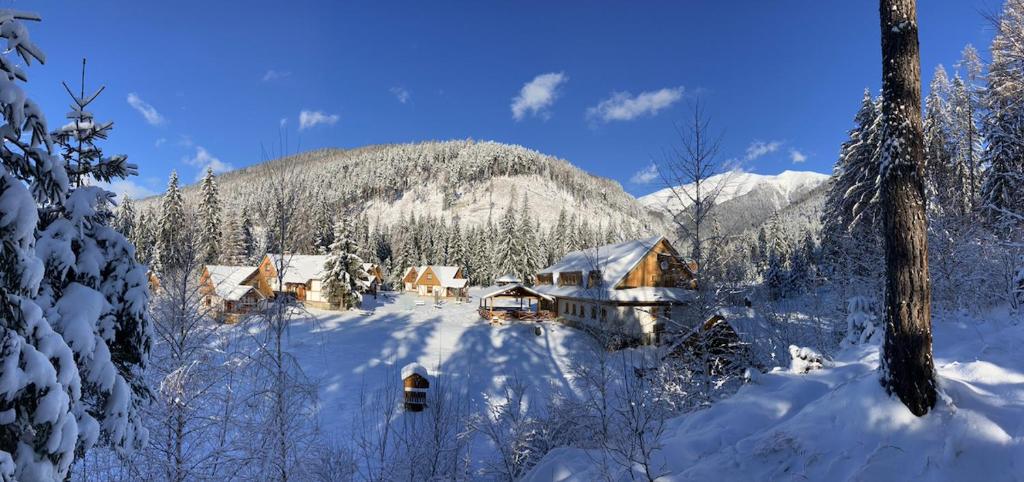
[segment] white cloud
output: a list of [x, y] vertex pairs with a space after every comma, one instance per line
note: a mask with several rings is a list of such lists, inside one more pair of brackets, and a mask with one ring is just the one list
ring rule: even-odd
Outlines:
[[657, 166], [653, 163], [645, 168], [637, 172], [631, 177], [630, 182], [634, 184], [649, 184], [658, 178], [659, 174]]
[[138, 199], [151, 196], [157, 194], [157, 192], [147, 187], [130, 180], [124, 179], [108, 183], [104, 182], [98, 182], [97, 185], [106, 189], [111, 192], [115, 193], [120, 198], [129, 197], [133, 199]]
[[615, 92], [608, 98], [602, 101], [596, 106], [587, 109], [587, 115], [589, 119], [599, 120], [603, 122], [620, 121], [629, 121], [645, 115], [654, 115], [682, 99], [684, 90], [682, 86], [672, 88], [665, 88], [654, 91], [642, 92], [635, 96], [627, 92]]
[[759, 158], [771, 153], [777, 152], [782, 145], [782, 141], [775, 141], [765, 142], [757, 140], [749, 145], [745, 153], [743, 160], [746, 161], [751, 161]]
[[391, 87], [390, 91], [396, 98], [400, 103], [405, 104], [411, 99], [411, 93], [406, 89], [399, 86]]
[[166, 138], [161, 137], [156, 140], [154, 144], [154, 147], [159, 148], [168, 141], [167, 140]]
[[151, 105], [144, 101], [135, 93], [129, 93], [127, 97], [127, 101], [129, 105], [141, 114], [145, 118], [146, 122], [152, 125], [159, 125], [165, 122], [164, 117]]
[[284, 117], [279, 119], [279, 127], [282, 128], [286, 127], [288, 122], [288, 119]]
[[808, 156], [796, 149], [790, 149], [789, 152], [792, 163], [804, 163], [807, 159]]
[[537, 76], [521, 88], [519, 95], [513, 98], [511, 105], [512, 117], [517, 121], [522, 120], [528, 113], [545, 119], [549, 117], [548, 109], [560, 95], [559, 86], [568, 81], [568, 77], [563, 73], [546, 73]]
[[330, 125], [337, 123], [340, 118], [337, 114], [327, 114], [321, 111], [317, 111], [301, 110], [299, 117], [299, 130], [304, 130], [321, 124]]
[[232, 170], [234, 167], [229, 163], [224, 162], [210, 154], [203, 146], [196, 146], [196, 152], [194, 156], [186, 156], [181, 160], [186, 164], [199, 167], [199, 171], [196, 177], [197, 180], [202, 178], [208, 168], [212, 169], [215, 173], [220, 173]]
[[291, 72], [285, 71], [279, 71], [271, 69], [266, 71], [262, 78], [262, 81], [267, 82], [283, 79], [291, 76]]

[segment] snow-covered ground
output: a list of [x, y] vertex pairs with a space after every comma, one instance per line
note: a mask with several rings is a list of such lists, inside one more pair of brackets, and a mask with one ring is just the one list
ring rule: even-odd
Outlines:
[[[1024, 343], [1024, 326], [1008, 315], [997, 313], [983, 321], [946, 317], [937, 318], [934, 324], [934, 349], [941, 399], [933, 412], [922, 418], [914, 417], [897, 399], [886, 396], [878, 381], [878, 346], [853, 347], [840, 352], [832, 366], [805, 374], [781, 368], [759, 376], [733, 396], [706, 409], [673, 419], [661, 439], [663, 446], [655, 460], [667, 480], [1021, 480], [1024, 476], [1024, 359], [1019, 352]], [[530, 474], [528, 480], [603, 480], [595, 462], [601, 455], [570, 448], [558, 448], [547, 455]], [[614, 480], [629, 480], [629, 474], [620, 469], [611, 475]]]
[[357, 311], [342, 312], [311, 310], [312, 317], [301, 319], [290, 327], [289, 351], [296, 356], [306, 375], [318, 382], [322, 430], [343, 437], [348, 434], [353, 418], [358, 412], [360, 390], [368, 393], [390, 384], [396, 386], [402, 367], [415, 361], [428, 368], [432, 379], [443, 373], [450, 386], [460, 387], [469, 396], [470, 410], [479, 411], [486, 407], [487, 398], [500, 397], [506, 377], [518, 376], [530, 390], [529, 396], [545, 401], [553, 390], [570, 390], [569, 362], [592, 352], [592, 339], [577, 330], [551, 323], [542, 323], [543, 331], [539, 337], [534, 333], [535, 323], [515, 323], [495, 327], [478, 316], [475, 289], [470, 291], [474, 298], [469, 304], [445, 303], [442, 308], [434, 308], [432, 299], [408, 294], [385, 294], [375, 300], [368, 295], [363, 306], [373, 306], [373, 314], [365, 315]]

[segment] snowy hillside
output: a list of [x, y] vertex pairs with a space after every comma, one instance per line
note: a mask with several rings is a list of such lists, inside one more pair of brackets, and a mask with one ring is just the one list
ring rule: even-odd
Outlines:
[[[362, 147], [354, 149], [324, 149], [302, 153], [222, 174], [218, 179], [224, 204], [235, 208], [244, 206], [251, 213], [265, 212], [266, 191], [285, 175], [313, 201], [327, 203], [334, 210], [368, 211], [371, 220], [390, 226], [402, 216], [416, 215], [460, 220], [464, 226], [482, 225], [490, 216], [497, 219], [511, 203], [519, 205], [524, 194], [542, 227], [548, 228], [556, 222], [562, 208], [571, 216], [644, 231], [662, 231], [659, 218], [645, 209], [615, 181], [586, 173], [569, 162], [519, 146], [486, 141], [466, 140]], [[184, 188], [185, 199], [196, 199], [197, 186]], [[157, 198], [149, 198], [139, 203], [144, 207], [155, 206]]]
[[[804, 201], [813, 192], [827, 182], [829, 175], [806, 171], [787, 171], [775, 175], [763, 175], [736, 171], [714, 176], [706, 181], [710, 189], [722, 189], [717, 198], [716, 215], [725, 233], [736, 234], [745, 229], [756, 228], [775, 211], [781, 211], [791, 205]], [[689, 206], [690, 202], [684, 197], [680, 200], [669, 187], [638, 198], [640, 203], [657, 213], [668, 213], [677, 212]], [[690, 192], [695, 188], [688, 184], [685, 189]]]
[[[941, 398], [934, 412], [918, 419], [898, 399], [887, 397], [878, 381], [878, 347], [874, 345], [846, 349], [826, 368], [803, 373], [784, 368], [760, 375], [731, 398], [698, 412], [672, 419], [661, 437], [655, 465], [673, 480], [975, 480], [983, 474], [985, 480], [1017, 480], [1024, 471], [1024, 392], [1024, 366], [1018, 353], [1024, 338], [1024, 328], [1002, 314], [985, 320], [949, 318], [935, 320], [935, 359]], [[563, 447], [548, 454], [526, 480], [582, 481], [607, 479], [599, 472], [601, 453]], [[630, 480], [629, 474], [615, 464], [610, 480]]]

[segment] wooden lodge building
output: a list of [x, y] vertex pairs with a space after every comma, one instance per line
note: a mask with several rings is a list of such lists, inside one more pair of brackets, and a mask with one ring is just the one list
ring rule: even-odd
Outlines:
[[261, 308], [266, 298], [253, 284], [258, 276], [257, 267], [245, 266], [206, 265], [200, 278], [200, 291], [202, 295], [202, 302], [205, 307], [211, 309], [216, 317], [222, 321], [235, 322], [241, 317]]
[[402, 278], [402, 287], [404, 291], [417, 293], [421, 296], [436, 296], [444, 298], [451, 297], [465, 298], [468, 293], [468, 281], [464, 276], [461, 268], [456, 266], [424, 265], [422, 266], [415, 266], [407, 268]]
[[696, 283], [694, 273], [670, 243], [662, 236], [648, 238], [571, 252], [556, 263], [540, 271], [536, 276], [535, 290], [548, 298], [540, 300], [540, 309], [554, 311], [557, 317], [569, 323], [620, 335], [654, 341], [664, 328], [664, 319], [681, 320], [681, 314], [677, 307], [686, 304], [693, 299]]

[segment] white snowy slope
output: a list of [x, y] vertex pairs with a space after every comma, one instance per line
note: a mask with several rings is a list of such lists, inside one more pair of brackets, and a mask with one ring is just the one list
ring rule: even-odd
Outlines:
[[[520, 146], [489, 141], [455, 140], [448, 141], [368, 146], [351, 149], [323, 149], [296, 154], [222, 174], [217, 178], [223, 204], [234, 211], [245, 208], [250, 215], [264, 213], [270, 188], [283, 182], [296, 186], [309, 203], [318, 202], [370, 213], [371, 221], [388, 225], [413, 215], [449, 219], [458, 218], [463, 226], [482, 225], [490, 218], [497, 220], [512, 203], [518, 209], [525, 195], [532, 215], [545, 228], [555, 224], [561, 211], [593, 224], [638, 229], [647, 232], [665, 232], [661, 219], [641, 205], [615, 181], [590, 174], [567, 161]], [[158, 206], [159, 196], [139, 201], [140, 210]], [[198, 196], [196, 185], [182, 189], [186, 199], [191, 200]]]
[[[1024, 363], [1018, 349], [1024, 342], [1024, 326], [1005, 313], [996, 313], [984, 319], [938, 317], [934, 324], [934, 349], [940, 396], [936, 409], [925, 417], [914, 417], [897, 398], [887, 396], [878, 381], [878, 346], [858, 346], [841, 352], [831, 367], [801, 374], [789, 369], [777, 369], [757, 377], [732, 397], [701, 411], [671, 419], [654, 463], [664, 480], [853, 480], [876, 481], [901, 480], [1022, 480], [1024, 469]], [[618, 467], [608, 478], [598, 472], [600, 452], [562, 447], [549, 453], [525, 479], [547, 481], [631, 480], [628, 472]]]
[[[792, 201], [826, 182], [830, 175], [807, 171], [792, 171], [788, 170], [776, 175], [765, 175], [734, 171], [713, 176], [706, 181], [708, 191], [722, 189], [715, 202], [722, 204], [760, 190], [776, 194], [784, 200]], [[655, 211], [676, 211], [688, 207], [692, 204], [686, 196], [677, 196], [672, 188], [665, 188], [637, 199], [643, 205]], [[695, 184], [688, 184], [683, 187], [686, 192], [694, 193]], [[785, 206], [774, 206], [777, 209]]]

